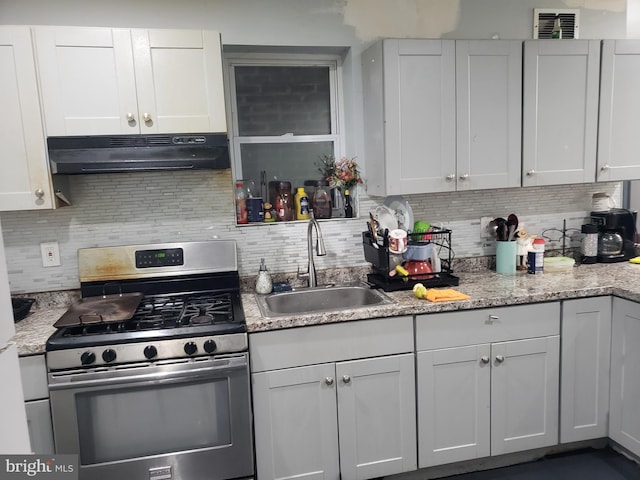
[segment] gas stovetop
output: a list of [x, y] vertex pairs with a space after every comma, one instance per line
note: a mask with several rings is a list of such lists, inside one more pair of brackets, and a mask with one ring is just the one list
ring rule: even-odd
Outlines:
[[81, 274], [81, 289], [83, 298], [106, 293], [107, 289], [116, 289], [121, 293], [140, 292], [145, 294], [130, 320], [112, 322], [95, 322], [59, 328], [46, 342], [49, 369], [58, 369], [112, 365], [143, 361], [157, 361], [245, 351], [247, 347], [245, 319], [241, 301], [234, 241], [214, 241], [176, 244], [161, 244], [91, 249], [79, 251], [79, 267]]
[[184, 338], [247, 332], [241, 305], [239, 292], [209, 292], [195, 294], [151, 296], [143, 298], [132, 318], [118, 322], [96, 323], [60, 328], [47, 340], [47, 351], [84, 347], [131, 343], [140, 341], [161, 340], [169, 338]]

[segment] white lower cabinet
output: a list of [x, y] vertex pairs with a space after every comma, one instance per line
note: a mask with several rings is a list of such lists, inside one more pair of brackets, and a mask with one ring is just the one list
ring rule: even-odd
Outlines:
[[608, 437], [611, 334], [611, 319], [612, 297], [604, 296], [583, 299], [567, 300], [562, 302], [562, 348], [561, 374], [560, 443], [566, 443]]
[[559, 302], [522, 306], [422, 315], [416, 317], [418, 445], [419, 468], [554, 445], [558, 442], [559, 346], [560, 313]]
[[50, 454], [55, 453], [49, 397], [45, 359], [45, 355], [19, 356], [19, 362], [22, 381], [28, 430], [33, 453], [40, 454]]
[[268, 332], [250, 335], [252, 362], [253, 405], [256, 448], [256, 474], [261, 480], [302, 478], [332, 480], [361, 480], [411, 471], [417, 469], [416, 450], [415, 383], [412, 325], [412, 317], [399, 317], [391, 319], [379, 319]]
[[611, 357], [610, 414], [609, 437], [616, 442], [636, 455], [640, 455], [640, 317], [640, 304], [618, 298], [613, 298], [613, 307]]

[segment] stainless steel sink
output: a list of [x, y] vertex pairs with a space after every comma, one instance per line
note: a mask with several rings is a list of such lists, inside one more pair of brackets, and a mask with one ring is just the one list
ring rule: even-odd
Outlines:
[[394, 303], [392, 299], [380, 291], [361, 285], [347, 285], [345, 286], [336, 286], [307, 288], [286, 292], [263, 295], [256, 295], [258, 306], [263, 316], [268, 317], [341, 310], [346, 310], [376, 305], [382, 305]]

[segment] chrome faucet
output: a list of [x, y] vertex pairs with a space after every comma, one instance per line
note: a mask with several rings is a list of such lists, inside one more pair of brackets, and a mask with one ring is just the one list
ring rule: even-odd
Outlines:
[[309, 222], [307, 232], [308, 267], [306, 273], [302, 273], [298, 272], [298, 278], [303, 279], [308, 279], [308, 286], [313, 287], [317, 286], [317, 279], [313, 256], [313, 242], [312, 244], [313, 228], [315, 227], [317, 237], [316, 250], [318, 256], [322, 256], [326, 255], [326, 252], [320, 227], [316, 219], [312, 216]]

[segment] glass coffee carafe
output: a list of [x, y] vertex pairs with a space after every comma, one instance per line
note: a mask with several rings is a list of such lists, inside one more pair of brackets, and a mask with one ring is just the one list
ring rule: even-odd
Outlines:
[[617, 231], [604, 231], [600, 233], [598, 244], [598, 255], [604, 257], [614, 257], [620, 255], [623, 249], [623, 238]]

